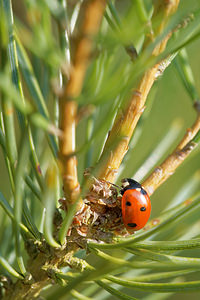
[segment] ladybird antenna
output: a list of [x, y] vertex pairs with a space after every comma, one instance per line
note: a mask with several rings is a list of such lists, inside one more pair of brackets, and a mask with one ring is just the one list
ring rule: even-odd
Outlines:
[[105, 179], [106, 182], [120, 189], [122, 188], [120, 186], [106, 180]]

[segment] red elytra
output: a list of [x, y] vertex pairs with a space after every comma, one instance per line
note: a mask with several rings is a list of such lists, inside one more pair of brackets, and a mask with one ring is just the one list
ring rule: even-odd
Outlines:
[[123, 192], [122, 201], [121, 206], [122, 204], [122, 214], [123, 222], [126, 228], [129, 233], [132, 233], [143, 228], [147, 222], [150, 216], [151, 210], [151, 202], [149, 197], [145, 190], [141, 187], [137, 188], [130, 188], [126, 190]]

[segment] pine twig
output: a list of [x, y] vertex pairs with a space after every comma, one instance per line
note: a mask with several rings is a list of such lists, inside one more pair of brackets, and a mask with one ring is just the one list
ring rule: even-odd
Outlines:
[[[179, 4], [179, 0], [165, 1], [158, 0], [154, 1], [154, 11], [153, 20], [159, 15], [160, 22], [160, 26], [156, 27], [159, 29], [157, 30], [153, 28], [153, 38], [159, 34], [162, 33], [168, 21], [170, 16], [175, 13], [177, 9]], [[165, 39], [164, 39], [155, 47], [154, 51], [154, 55], [158, 55], [164, 51], [166, 46], [167, 42], [171, 36], [173, 32], [174, 31], [170, 31]], [[154, 27], [153, 25], [152, 23], [152, 27]]]
[[199, 111], [196, 120], [194, 124], [191, 128], [187, 130], [187, 132], [174, 151], [166, 159], [160, 166], [155, 168], [155, 169], [146, 180], [142, 184], [149, 195], [153, 194], [154, 191], [165, 181], [174, 173], [177, 168], [189, 155], [196, 147], [199, 144], [192, 140], [193, 139], [200, 129], [200, 114]]
[[199, 104], [196, 105], [197, 111], [197, 116], [196, 120], [192, 126], [192, 127], [187, 129], [187, 131], [184, 136], [183, 138], [177, 147], [176, 150], [180, 150], [184, 147], [185, 147], [187, 143], [188, 143], [193, 139], [200, 129], [200, 106], [199, 108], [197, 107]]
[[[99, 167], [97, 173], [95, 176], [112, 182], [125, 154], [126, 154], [131, 137], [139, 119], [144, 110], [144, 106], [148, 95], [153, 84], [155, 80], [164, 70], [170, 62], [166, 63], [160, 62], [145, 72], [134, 92], [124, 111], [119, 111], [116, 118], [113, 126], [110, 132], [108, 137], [102, 154], [100, 160], [98, 164]], [[162, 7], [164, 11], [163, 15], [164, 17], [159, 27], [157, 34], [160, 34], [170, 15], [175, 12], [179, 4], [179, 0], [167, 1]], [[152, 55], [153, 57], [157, 56], [163, 52], [168, 41], [171, 36], [172, 32], [170, 32], [163, 39], [154, 49]]]
[[72, 203], [77, 199], [80, 192], [80, 187], [77, 175], [77, 162], [76, 157], [71, 155], [75, 150], [75, 132], [77, 108], [77, 104], [76, 99], [81, 92], [82, 87], [85, 75], [89, 62], [93, 44], [93, 37], [97, 34], [105, 8], [106, 2], [105, 0], [87, 0], [83, 2], [80, 11], [79, 22], [78, 27], [79, 31], [77, 36], [72, 42], [73, 53], [71, 69], [70, 70], [69, 80], [64, 88], [63, 94], [60, 99], [60, 113], [61, 115], [60, 126], [63, 132], [63, 136], [60, 142], [60, 157], [62, 164], [64, 191], [67, 201]]

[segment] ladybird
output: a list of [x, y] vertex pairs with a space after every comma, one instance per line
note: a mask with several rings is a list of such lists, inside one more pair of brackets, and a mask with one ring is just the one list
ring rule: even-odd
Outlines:
[[148, 220], [150, 216], [151, 210], [151, 202], [149, 197], [147, 193], [141, 185], [141, 184], [136, 181], [132, 179], [127, 178], [122, 180], [123, 183], [120, 192], [122, 196], [121, 204], [122, 210], [122, 214], [123, 222], [126, 228], [129, 233], [133, 233], [135, 231], [139, 230], [144, 227]]

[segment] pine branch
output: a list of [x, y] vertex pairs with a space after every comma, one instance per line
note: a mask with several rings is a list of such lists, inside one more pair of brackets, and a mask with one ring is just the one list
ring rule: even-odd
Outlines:
[[70, 70], [69, 79], [64, 88], [63, 94], [60, 99], [60, 113], [61, 115], [60, 126], [63, 132], [63, 136], [60, 142], [60, 157], [62, 164], [64, 191], [66, 198], [69, 203], [73, 203], [77, 198], [80, 192], [80, 187], [77, 176], [77, 162], [76, 157], [71, 155], [75, 150], [75, 133], [77, 109], [77, 104], [76, 99], [79, 95], [82, 88], [85, 75], [89, 62], [92, 50], [93, 40], [99, 29], [106, 4], [106, 0], [85, 0], [80, 9], [79, 21], [76, 38], [72, 42], [71, 47], [73, 51], [73, 55]]
[[149, 195], [152, 195], [155, 190], [172, 175], [175, 171], [189, 155], [197, 146], [198, 144], [194, 139], [195, 137], [198, 133], [200, 129], [200, 116], [199, 111], [197, 117], [197, 118], [193, 126], [189, 129], [187, 131], [183, 138], [179, 144], [173, 152], [166, 159], [160, 166], [155, 168], [155, 169], [150, 175], [143, 183], [144, 188], [145, 188]]
[[[137, 87], [135, 88], [132, 96], [124, 110], [118, 112], [116, 119], [107, 139], [103, 152], [97, 166], [98, 170], [95, 176], [102, 179], [107, 180], [112, 182], [114, 179], [117, 171], [128, 149], [128, 145], [132, 136], [134, 130], [145, 108], [145, 104], [147, 97], [156, 78], [163, 72], [165, 67], [167, 67], [169, 63], [165, 62], [165, 66], [163, 69], [163, 62], [157, 64], [153, 67], [145, 72]], [[162, 6], [164, 16], [158, 30], [158, 34], [162, 32], [163, 28], [167, 21], [170, 15], [175, 12], [178, 6], [179, 1], [171, 1]], [[171, 36], [172, 32], [169, 32], [153, 50], [152, 57], [157, 56], [163, 52], [168, 41]]]

